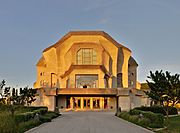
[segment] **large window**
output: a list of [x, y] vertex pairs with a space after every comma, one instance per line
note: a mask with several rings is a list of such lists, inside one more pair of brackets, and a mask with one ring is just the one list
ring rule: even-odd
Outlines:
[[84, 48], [80, 49], [77, 53], [77, 56], [76, 60], [77, 64], [81, 65], [84, 64], [82, 65], [96, 64], [97, 60], [97, 55], [95, 50], [91, 48]]
[[98, 86], [98, 75], [76, 75], [76, 88], [97, 88]]

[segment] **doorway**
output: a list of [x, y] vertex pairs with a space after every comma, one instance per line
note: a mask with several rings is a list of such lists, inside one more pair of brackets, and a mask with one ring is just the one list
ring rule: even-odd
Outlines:
[[84, 98], [84, 108], [90, 108], [90, 99], [88, 98]]

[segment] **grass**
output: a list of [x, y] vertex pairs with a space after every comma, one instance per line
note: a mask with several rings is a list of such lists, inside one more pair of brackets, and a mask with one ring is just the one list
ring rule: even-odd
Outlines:
[[170, 117], [169, 120], [169, 126], [168, 124], [167, 129], [162, 130], [157, 132], [158, 133], [180, 133], [180, 116], [173, 116], [175, 117]]

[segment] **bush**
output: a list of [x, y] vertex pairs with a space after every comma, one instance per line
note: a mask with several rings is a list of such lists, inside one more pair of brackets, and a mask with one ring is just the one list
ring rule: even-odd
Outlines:
[[[133, 109], [135, 109], [145, 111], [150, 111], [154, 113], [159, 113], [165, 115], [166, 115], [166, 113], [163, 108], [164, 107], [159, 106], [155, 106], [147, 107], [141, 106], [143, 107], [137, 107]], [[174, 107], [169, 107], [169, 115], [174, 115], [178, 114], [178, 112], [176, 108]]]
[[157, 128], [165, 126], [164, 125], [164, 116], [162, 114], [158, 114], [148, 111], [143, 111], [135, 109], [131, 110], [129, 111], [131, 112], [123, 112], [118, 115], [118, 117], [122, 118], [126, 120], [142, 126], [145, 127]]
[[142, 111], [137, 109], [132, 109], [132, 111], [131, 109], [129, 113], [132, 115], [138, 115], [142, 114]]
[[40, 115], [42, 115], [46, 113], [47, 113], [48, 109], [46, 108], [39, 108], [41, 109], [34, 110], [33, 113], [35, 113], [36, 115], [36, 113]]
[[50, 111], [44, 115], [47, 116], [51, 118], [52, 119], [53, 119], [59, 116], [60, 114], [54, 112], [50, 112]]
[[150, 121], [149, 127], [154, 128], [159, 128], [164, 126], [164, 116], [161, 114], [157, 114], [149, 111], [145, 112], [147, 111], [143, 111], [143, 113], [142, 113], [144, 117], [149, 119]]
[[[19, 129], [19, 133], [23, 133], [28, 130], [41, 124], [41, 122], [39, 121], [31, 120], [29, 121], [20, 123], [18, 127]], [[17, 132], [16, 131], [16, 133], [17, 133]]]
[[14, 119], [15, 117], [15, 121], [18, 123], [23, 122], [25, 122], [29, 120], [34, 118], [35, 114], [36, 113], [31, 112], [27, 112], [25, 113], [15, 114]]
[[148, 127], [150, 125], [151, 121], [147, 118], [139, 118], [139, 121], [138, 119], [137, 124], [143, 126], [144, 127]]
[[0, 118], [0, 133], [17, 133], [18, 129], [16, 123], [12, 118], [11, 114], [7, 113], [8, 112], [4, 112], [2, 113], [1, 111]]
[[30, 108], [29, 110], [33, 109], [37, 109], [38, 110], [33, 110], [33, 112], [27, 112], [23, 113], [15, 114], [15, 120], [17, 123], [29, 121], [29, 120], [33, 119], [36, 114], [43, 115], [47, 113], [48, 109], [43, 107], [44, 108], [37, 107], [39, 108], [35, 107]]
[[51, 122], [51, 118], [47, 116], [40, 116], [40, 121], [44, 123], [45, 122]]

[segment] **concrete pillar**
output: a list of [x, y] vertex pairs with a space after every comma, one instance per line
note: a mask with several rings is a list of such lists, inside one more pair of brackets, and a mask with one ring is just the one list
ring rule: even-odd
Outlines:
[[74, 105], [73, 101], [73, 97], [70, 97], [70, 108], [73, 109]]
[[83, 101], [84, 101], [82, 97], [81, 98], [81, 109], [83, 109], [83, 105], [84, 105]]
[[108, 96], [107, 101], [107, 109], [110, 109], [110, 98]]
[[104, 109], [104, 98], [101, 97], [100, 100], [100, 109]]
[[90, 109], [93, 109], [93, 98], [91, 96], [90, 101]]

